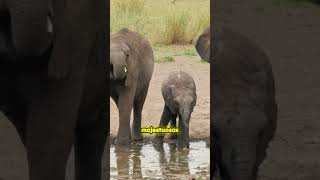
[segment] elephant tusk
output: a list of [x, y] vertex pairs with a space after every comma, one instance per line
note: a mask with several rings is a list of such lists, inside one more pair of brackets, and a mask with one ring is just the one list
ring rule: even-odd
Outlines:
[[50, 17], [47, 17], [47, 30], [49, 33], [53, 33], [53, 26], [52, 21]]
[[128, 68], [124, 67], [124, 72], [127, 73], [127, 69]]

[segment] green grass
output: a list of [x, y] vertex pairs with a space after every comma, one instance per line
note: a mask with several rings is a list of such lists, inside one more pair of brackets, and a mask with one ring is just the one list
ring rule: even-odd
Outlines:
[[130, 30], [136, 31], [145, 36], [154, 45], [189, 44], [193, 43], [204, 29], [209, 26], [210, 20], [210, 10], [209, 8], [210, 0], [178, 0], [173, 3], [169, 0], [111, 0], [111, 12], [110, 23], [111, 32], [115, 32], [126, 26]]
[[187, 49], [183, 51], [183, 55], [190, 56], [197, 56], [198, 55], [195, 49]]
[[171, 56], [161, 56], [160, 58], [156, 58], [155, 62], [159, 63], [174, 62], [175, 62], [175, 58]]
[[154, 62], [172, 62], [174, 61], [163, 60], [163, 57], [168, 56], [176, 57], [181, 56], [192, 56], [190, 57], [198, 56], [198, 55], [193, 45], [183, 45], [185, 46], [175, 45], [166, 46], [162, 45], [155, 45], [153, 48], [154, 54], [156, 61]]

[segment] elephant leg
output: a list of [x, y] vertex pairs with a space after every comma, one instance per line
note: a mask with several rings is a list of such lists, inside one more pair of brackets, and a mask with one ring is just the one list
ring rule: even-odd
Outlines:
[[112, 98], [117, 106], [118, 108], [118, 104], [119, 96], [118, 95], [114, 95], [113, 97], [112, 95]]
[[[176, 121], [177, 115], [173, 115], [173, 117], [171, 121], [170, 122], [171, 128], [176, 128], [177, 126]], [[172, 133], [169, 135], [169, 139], [177, 139], [177, 133]]]
[[15, 127], [19, 135], [20, 139], [24, 146], [26, 146], [26, 136], [25, 138], [26, 129], [27, 111], [26, 107], [20, 107], [22, 106], [15, 108], [11, 108], [10, 107], [9, 112], [13, 112], [9, 114], [8, 113], [8, 118], [12, 123]]
[[101, 175], [102, 167], [101, 163], [107, 136], [107, 128], [106, 109], [104, 105], [99, 112], [93, 113], [95, 117], [81, 116], [80, 114], [80, 118], [86, 118], [84, 119], [80, 119], [79, 122], [88, 121], [93, 123], [86, 126], [84, 125], [77, 128], [76, 133], [75, 153], [76, 173], [76, 180], [101, 180]]
[[119, 121], [119, 128], [117, 138], [117, 144], [127, 144], [131, 142], [131, 134], [130, 121], [131, 113], [133, 106], [134, 97], [135, 93], [135, 88], [127, 88], [129, 89], [124, 89], [119, 97], [118, 101]]
[[70, 151], [74, 141], [76, 122], [78, 115], [80, 101], [82, 93], [83, 75], [81, 70], [86, 70], [84, 69], [77, 69], [71, 77], [64, 81], [49, 81], [45, 78], [41, 78], [37, 79], [37, 74], [30, 76], [23, 76], [22, 87], [27, 98], [28, 106], [28, 116], [26, 128], [26, 144], [29, 167], [29, 180], [65, 180], [66, 166]]
[[[6, 107], [4, 111], [4, 113], [11, 122], [15, 127], [17, 131], [21, 141], [22, 141], [23, 145], [26, 145], [25, 134], [26, 129], [27, 111], [27, 107], [25, 103], [23, 102], [22, 98], [16, 91], [11, 88], [9, 88], [5, 94], [4, 102]], [[9, 85], [9, 83], [4, 82], [4, 84]]]
[[141, 132], [140, 133], [141, 126], [142, 112], [144, 104], [148, 90], [147, 88], [139, 97], [134, 100], [134, 117], [132, 125], [132, 139], [135, 141], [141, 141], [143, 138]]
[[[173, 119], [174, 116], [173, 115], [169, 109], [165, 104], [164, 107], [162, 115], [160, 120], [159, 127], [164, 128], [168, 125], [169, 121]], [[154, 142], [158, 143], [162, 143], [163, 142], [164, 134], [162, 133], [158, 133], [155, 135]]]
[[[41, 104], [41, 108], [37, 105], [31, 107], [29, 118], [27, 121], [26, 138], [27, 155], [29, 166], [29, 179], [34, 180], [64, 180], [67, 160], [73, 143], [75, 124], [75, 109], [70, 106], [67, 107], [62, 105], [61, 110], [53, 112], [43, 104]], [[66, 110], [62, 110], [63, 107]]]

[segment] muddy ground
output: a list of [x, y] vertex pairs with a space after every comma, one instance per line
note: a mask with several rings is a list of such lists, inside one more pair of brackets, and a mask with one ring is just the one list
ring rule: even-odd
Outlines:
[[[181, 48], [171, 48], [167, 51], [163, 49], [155, 51], [156, 56], [160, 58], [162, 57], [169, 56], [175, 58], [175, 62], [169, 62], [155, 63], [153, 76], [149, 88], [143, 111], [142, 120], [142, 127], [158, 127], [164, 104], [163, 98], [161, 92], [161, 85], [163, 80], [168, 77], [170, 72], [181, 70], [191, 75], [196, 83], [197, 93], [197, 102], [191, 117], [190, 128], [190, 140], [207, 140], [210, 135], [209, 129], [210, 121], [209, 123], [210, 103], [210, 65], [205, 62], [201, 62], [199, 55], [193, 56], [180, 55], [176, 56], [172, 53], [181, 51]], [[110, 125], [111, 137], [115, 137], [117, 135], [119, 123], [119, 117], [117, 108], [113, 100], [110, 97]], [[145, 140], [149, 140], [154, 135], [144, 134], [146, 136]], [[191, 47], [187, 48], [191, 50]]]
[[320, 23], [319, 19], [320, 15], [320, 7], [304, 4], [291, 3], [286, 0], [273, 0], [267, 1], [245, 0], [229, 0], [227, 1], [215, 1], [215, 17], [216, 25], [224, 24], [252, 38], [265, 49], [270, 58], [275, 75], [277, 95], [277, 100], [279, 108], [278, 128], [275, 137], [268, 150], [268, 156], [260, 168], [260, 175], [259, 180], [315, 180], [320, 179], [320, 113], [319, 109], [320, 105], [320, 78], [319, 74], [320, 60]]

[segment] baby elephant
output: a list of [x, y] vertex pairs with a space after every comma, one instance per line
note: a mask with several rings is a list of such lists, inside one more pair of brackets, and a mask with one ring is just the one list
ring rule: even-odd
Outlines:
[[[176, 119], [179, 115], [179, 125], [178, 144], [178, 148], [182, 148], [185, 147], [189, 148], [189, 125], [191, 114], [196, 103], [197, 96], [196, 93], [196, 88], [195, 83], [192, 77], [188, 74], [182, 71], [176, 72], [171, 72], [167, 79], [163, 81], [162, 86], [162, 95], [164, 99], [165, 103], [163, 111], [160, 122], [159, 127], [166, 127], [171, 120], [171, 127], [174, 128], [176, 127]], [[163, 143], [163, 135], [158, 133], [155, 137], [155, 142]]]

